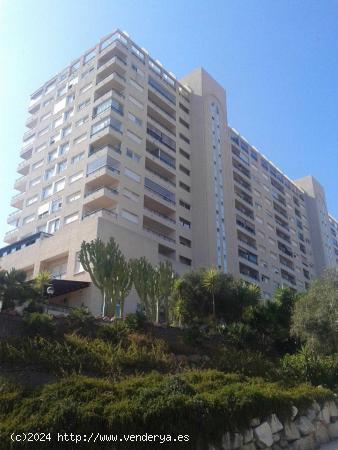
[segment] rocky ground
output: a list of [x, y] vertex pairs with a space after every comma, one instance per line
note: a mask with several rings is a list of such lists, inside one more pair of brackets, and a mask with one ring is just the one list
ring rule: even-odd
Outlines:
[[336, 442], [333, 442], [326, 444], [322, 446], [321, 446], [319, 450], [338, 450], [338, 441], [334, 441]]

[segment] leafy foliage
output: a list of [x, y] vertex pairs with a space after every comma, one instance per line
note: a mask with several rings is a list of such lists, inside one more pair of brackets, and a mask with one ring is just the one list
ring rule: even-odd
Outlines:
[[52, 316], [46, 313], [33, 312], [25, 315], [24, 320], [25, 329], [27, 336], [33, 337], [34, 336], [41, 336], [50, 337], [54, 336], [56, 331], [56, 327]]
[[338, 348], [338, 330], [337, 326], [338, 312], [338, 272], [334, 270], [326, 272], [322, 277], [314, 281], [307, 292], [301, 296], [295, 305], [294, 312], [292, 318], [292, 333], [296, 336], [311, 350], [322, 354], [326, 354], [336, 352]]
[[[40, 391], [20, 393], [14, 386], [7, 386], [4, 391], [0, 390], [0, 421], [2, 425], [2, 441], [9, 444], [10, 434], [14, 428], [18, 433], [34, 430], [53, 432], [87, 433], [89, 429], [93, 432], [131, 434], [144, 434], [145, 430], [150, 433], [167, 435], [171, 433], [189, 434], [191, 440], [183, 446], [187, 449], [196, 448], [197, 439], [217, 441], [225, 430], [243, 430], [251, 419], [258, 416], [264, 417], [274, 412], [283, 419], [290, 417], [292, 404], [300, 408], [308, 407], [314, 400], [321, 402], [332, 397], [332, 393], [324, 389], [313, 388], [306, 385], [285, 389], [274, 383], [264, 383], [259, 379], [251, 380], [237, 375], [225, 374], [215, 371], [192, 371], [175, 376], [154, 374], [132, 377], [116, 382], [73, 375], [56, 383], [44, 386]], [[116, 443], [116, 448], [135, 449], [135, 442]], [[97, 446], [91, 444], [92, 449], [111, 448], [111, 443], [107, 444], [100, 442]], [[172, 448], [174, 443], [170, 442], [160, 448]], [[149, 448], [149, 443], [137, 444], [142, 448]], [[48, 448], [50, 444], [46, 443], [45, 447], [41, 443], [40, 448]]]
[[30, 298], [34, 298], [36, 294], [34, 290], [31, 286], [26, 283], [26, 272], [12, 268], [11, 270], [0, 270], [0, 299], [2, 302], [2, 310], [8, 309], [14, 307], [16, 303], [21, 304]]

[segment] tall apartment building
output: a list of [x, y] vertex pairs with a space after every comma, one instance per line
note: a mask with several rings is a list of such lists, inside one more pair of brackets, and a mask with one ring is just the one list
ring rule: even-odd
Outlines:
[[[63, 306], [87, 305], [95, 314], [100, 311], [99, 294], [80, 265], [77, 256], [82, 240], [115, 238], [128, 259], [145, 255], [153, 264], [169, 259], [178, 273], [203, 266], [212, 265], [261, 286], [264, 297], [269, 298], [277, 286], [286, 285], [304, 291], [312, 277], [338, 261], [337, 222], [327, 214], [324, 191], [311, 176], [293, 183], [233, 129], [228, 127], [225, 90], [203, 69], [196, 70], [179, 81], [146, 51], [132, 42], [126, 33], [116, 30], [54, 77], [32, 95], [20, 155], [23, 159], [17, 168], [21, 176], [13, 186], [20, 192], [10, 202], [16, 209], [7, 220], [14, 228], [4, 236], [8, 245], [0, 250], [0, 264], [4, 269], [14, 267], [25, 270], [31, 279], [41, 270], [49, 270], [55, 278], [55, 302]], [[134, 292], [127, 303], [127, 310], [134, 310], [137, 299]], [[322, 212], [326, 225], [322, 226]]]

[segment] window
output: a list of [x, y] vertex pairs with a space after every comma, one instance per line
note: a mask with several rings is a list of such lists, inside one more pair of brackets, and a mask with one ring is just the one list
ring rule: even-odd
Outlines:
[[46, 127], [39, 132], [38, 135], [40, 137], [48, 133], [49, 129], [49, 125], [48, 127]]
[[181, 171], [182, 172], [188, 176], [190, 176], [190, 170], [189, 170], [184, 166], [180, 164], [179, 167], [179, 168]]
[[67, 203], [71, 203], [78, 200], [81, 196], [81, 192], [79, 191], [74, 193], [73, 193], [68, 196], [67, 199]]
[[65, 185], [65, 178], [64, 178], [60, 180], [56, 182], [55, 181], [54, 188], [54, 192], [58, 192], [64, 189]]
[[62, 138], [63, 138], [67, 136], [71, 133], [71, 126], [69, 126], [67, 127], [63, 129], [62, 128], [62, 132], [61, 134]]
[[66, 104], [68, 105], [72, 103], [75, 99], [75, 94], [70, 94], [72, 95], [68, 95], [66, 98]]
[[86, 139], [87, 135], [87, 133], [84, 133], [73, 140], [74, 145], [78, 144], [82, 142]]
[[129, 95], [129, 99], [131, 103], [132, 103], [140, 109], [144, 110], [143, 103], [141, 102], [131, 95]]
[[45, 177], [44, 177], [46, 181], [50, 179], [50, 178], [54, 176], [55, 172], [55, 166], [54, 166], [50, 168], [45, 171]]
[[52, 115], [51, 111], [50, 111], [46, 113], [42, 116], [41, 117], [40, 122], [44, 121], [45, 120], [51, 116]]
[[79, 104], [78, 107], [78, 111], [82, 110], [83, 109], [89, 105], [90, 104], [90, 100], [89, 98]]
[[136, 125], [140, 127], [142, 126], [142, 120], [133, 114], [129, 112], [128, 113], [128, 119]]
[[57, 93], [57, 97], [61, 97], [66, 94], [67, 90], [67, 86], [65, 83], [65, 85], [58, 89]]
[[49, 222], [48, 221], [47, 228], [47, 232], [52, 234], [58, 230], [60, 226], [60, 218], [58, 218], [53, 220]]
[[183, 125], [185, 128], [189, 129], [190, 127], [190, 126], [186, 121], [181, 118], [179, 118], [179, 123]]
[[88, 114], [87, 116], [85, 116], [80, 119], [76, 122], [75, 123], [75, 127], [77, 127], [81, 126], [86, 123], [89, 119], [89, 118]]
[[188, 258], [181, 255], [179, 257], [179, 261], [183, 264], [190, 266], [191, 266], [192, 262], [191, 259]]
[[36, 170], [37, 169], [42, 166], [44, 162], [43, 159], [39, 161], [38, 161], [32, 165], [32, 171]]
[[37, 213], [38, 215], [38, 219], [40, 219], [48, 215], [49, 213], [49, 202], [39, 206]]
[[44, 188], [43, 187], [42, 194], [42, 199], [44, 199], [50, 196], [51, 195], [52, 195], [53, 188], [52, 184], [50, 185], [49, 185]]
[[86, 153], [82, 152], [76, 155], [71, 158], [71, 164], [75, 164], [80, 161], [80, 160], [84, 158], [84, 154]]
[[69, 151], [69, 142], [68, 142], [64, 144], [59, 147], [59, 156], [61, 156], [65, 154]]
[[84, 269], [79, 259], [79, 256], [80, 252], [77, 252], [75, 256], [75, 262], [74, 273], [76, 274], [84, 272]]
[[139, 183], [141, 182], [141, 176], [133, 171], [127, 168], [124, 169], [124, 174], [128, 177]]
[[179, 186], [183, 189], [188, 192], [190, 192], [190, 187], [181, 181], [179, 182]]
[[74, 213], [65, 217], [64, 220], [64, 224], [66, 225], [71, 223], [77, 221], [79, 217], [79, 213], [77, 212], [75, 213]]
[[180, 109], [181, 109], [187, 114], [189, 114], [189, 109], [180, 102], [179, 105]]
[[31, 214], [33, 215], [25, 216], [27, 217], [23, 218], [22, 224], [23, 222], [23, 225], [25, 225], [33, 221], [34, 221], [35, 217], [35, 214]]
[[144, 88], [138, 83], [132, 79], [129, 79], [130, 85], [134, 87], [134, 88], [140, 92], [143, 92], [144, 90]]
[[134, 161], [138, 163], [140, 162], [141, 158], [141, 156], [135, 152], [128, 148], [127, 147], [126, 152], [127, 157], [128, 157]]
[[134, 64], [131, 65], [132, 68], [136, 73], [138, 75], [141, 77], [144, 77], [145, 76], [145, 72], [137, 66]]
[[53, 127], [54, 129], [62, 125], [63, 121], [63, 117], [61, 116], [57, 118], [53, 123]]
[[62, 205], [62, 200], [63, 199], [59, 198], [54, 200], [51, 202], [50, 212], [53, 213], [61, 209]]
[[189, 153], [188, 153], [182, 149], [180, 147], [179, 152], [180, 154], [187, 159], [190, 160], [190, 156]]
[[190, 229], [191, 227], [191, 222], [181, 217], [179, 218], [179, 222], [182, 227]]
[[57, 172], [60, 173], [62, 173], [65, 169], [66, 171], [67, 165], [67, 160], [64, 160], [59, 163], [58, 162], [57, 168]]
[[74, 109], [72, 108], [68, 110], [64, 113], [64, 120], [65, 122], [70, 119], [73, 115], [74, 113]]
[[191, 248], [191, 240], [188, 239], [182, 236], [179, 236], [179, 240], [180, 244], [181, 244], [187, 247]]
[[190, 144], [190, 140], [185, 136], [181, 133], [179, 133], [179, 136], [182, 140], [188, 144]]
[[38, 200], [38, 195], [34, 195], [36, 196], [30, 197], [31, 198], [27, 199], [26, 204], [26, 206], [29, 206], [37, 202]]
[[41, 179], [41, 177], [37, 177], [33, 179], [30, 182], [29, 186], [32, 187], [33, 187], [40, 183]]
[[78, 172], [69, 177], [69, 183], [72, 184], [72, 183], [77, 181], [83, 177], [83, 171], [79, 171], [81, 172]]
[[38, 153], [44, 150], [45, 148], [46, 150], [47, 145], [48, 144], [44, 143], [40, 145], [37, 147], [36, 146], [35, 153]]
[[80, 89], [80, 94], [82, 94], [86, 92], [90, 89], [91, 89], [93, 83], [91, 82], [89, 83]]
[[185, 209], [190, 210], [191, 208], [190, 204], [189, 204], [181, 199], [179, 201], [180, 206], [184, 207]]
[[124, 188], [123, 193], [124, 196], [129, 199], [136, 203], [139, 202], [139, 195], [136, 193], [126, 188]]
[[132, 131], [128, 130], [127, 131], [127, 136], [136, 143], [140, 144], [141, 142], [142, 144], [142, 139], [134, 133]]
[[121, 213], [121, 217], [122, 217], [131, 222], [137, 224], [138, 222], [138, 216], [126, 210], [122, 210]]

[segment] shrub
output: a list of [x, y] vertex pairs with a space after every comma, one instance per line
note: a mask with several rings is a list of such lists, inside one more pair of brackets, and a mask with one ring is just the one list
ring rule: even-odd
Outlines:
[[25, 315], [24, 320], [25, 330], [28, 336], [46, 336], [52, 337], [55, 333], [56, 330], [55, 323], [52, 316], [45, 313], [33, 312]]
[[126, 324], [121, 320], [117, 320], [112, 323], [100, 326], [97, 331], [97, 337], [106, 341], [114, 345], [120, 344], [125, 341], [128, 335], [128, 330]]
[[204, 335], [199, 326], [198, 325], [194, 325], [184, 330], [183, 338], [183, 342], [188, 345], [201, 345], [203, 342]]
[[134, 314], [127, 314], [125, 318], [124, 322], [128, 330], [133, 331], [143, 331], [150, 327], [146, 315], [139, 311]]
[[304, 348], [299, 353], [292, 355], [286, 355], [282, 358], [281, 363], [280, 376], [285, 382], [294, 383], [308, 382], [314, 385], [323, 385], [332, 388], [338, 386], [338, 366], [337, 355], [324, 356], [316, 354]]
[[227, 348], [222, 348], [214, 359], [214, 365], [216, 368], [225, 372], [229, 372], [238, 373], [246, 376], [255, 377], [262, 377], [266, 379], [277, 379], [277, 372], [276, 365], [262, 354], [257, 352]]
[[96, 325], [94, 316], [83, 308], [73, 308], [67, 318], [67, 324], [69, 332], [75, 332], [84, 336], [92, 336], [95, 334], [97, 326]]
[[[268, 383], [257, 380], [244, 379], [214, 371], [192, 371], [178, 376], [173, 376], [154, 374], [126, 378], [118, 382], [73, 375], [56, 383], [44, 386], [41, 390], [26, 393], [14, 403], [9, 403], [6, 412], [0, 412], [0, 421], [2, 425], [2, 442], [9, 444], [10, 434], [14, 430], [19, 433], [32, 430], [47, 431], [52, 433], [65, 431], [76, 433], [99, 432], [103, 433], [136, 434], [152, 433], [157, 434], [190, 434], [190, 441], [184, 444], [184, 449], [195, 449], [198, 437], [216, 441], [225, 430], [243, 430], [253, 417], [265, 417], [274, 412], [282, 419], [290, 417], [292, 404], [301, 409], [308, 407], [315, 400], [321, 402], [332, 397], [332, 392], [305, 385], [287, 389], [275, 383]], [[116, 449], [135, 449], [135, 442], [117, 442]], [[111, 443], [90, 444], [92, 450], [111, 448]], [[149, 443], [138, 443], [137, 447], [141, 449], [149, 449]], [[0, 404], [8, 404], [0, 391]], [[38, 445], [42, 449], [50, 448], [50, 443]], [[173, 442], [168, 445], [156, 446], [163, 448], [173, 448]]]

